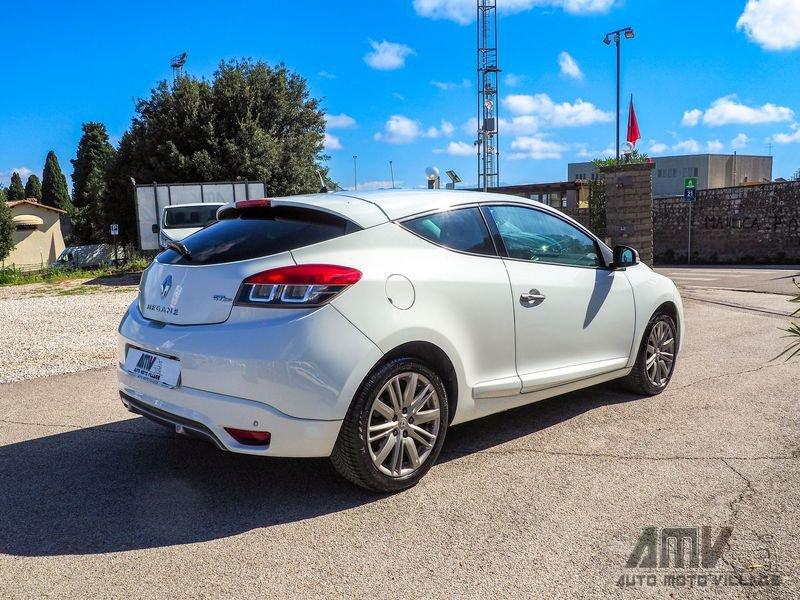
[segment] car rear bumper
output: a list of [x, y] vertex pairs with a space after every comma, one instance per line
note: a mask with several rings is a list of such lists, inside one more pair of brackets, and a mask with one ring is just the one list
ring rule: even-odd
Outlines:
[[[119, 391], [124, 405], [131, 411], [182, 433], [207, 440], [224, 450], [251, 455], [293, 457], [325, 457], [330, 456], [341, 426], [341, 420], [316, 420], [291, 417], [264, 403], [214, 393], [185, 387], [169, 388], [143, 381], [118, 368]], [[225, 427], [248, 430], [269, 431], [271, 435], [270, 443], [266, 446], [245, 445], [238, 442], [225, 431]]]

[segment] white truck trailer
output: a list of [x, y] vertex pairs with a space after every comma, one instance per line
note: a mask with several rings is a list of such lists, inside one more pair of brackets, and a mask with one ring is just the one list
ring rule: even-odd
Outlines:
[[166, 206], [200, 203], [228, 203], [240, 200], [262, 198], [266, 197], [266, 182], [250, 181], [233, 181], [227, 182], [183, 183], [163, 184], [135, 184], [135, 199], [138, 243], [141, 250], [158, 250], [162, 215]]

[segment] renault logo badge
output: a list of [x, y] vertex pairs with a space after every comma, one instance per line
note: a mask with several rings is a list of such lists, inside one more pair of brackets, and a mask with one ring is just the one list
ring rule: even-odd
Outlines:
[[161, 285], [161, 292], [162, 298], [166, 298], [172, 286], [172, 275], [168, 275], [163, 281]]

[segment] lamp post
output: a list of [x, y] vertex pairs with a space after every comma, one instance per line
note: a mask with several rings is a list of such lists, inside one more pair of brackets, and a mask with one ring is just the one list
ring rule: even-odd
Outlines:
[[357, 191], [357, 155], [353, 155], [353, 160], [354, 182], [354, 190]]
[[393, 161], [389, 159], [389, 164], [391, 180], [391, 185], [392, 189], [395, 189], [394, 177], [393, 170]]
[[621, 33], [627, 39], [634, 39], [634, 30], [630, 27], [626, 27], [606, 34], [602, 42], [609, 46], [613, 35], [613, 39], [616, 49], [616, 160], [619, 161], [620, 155], [620, 49]]

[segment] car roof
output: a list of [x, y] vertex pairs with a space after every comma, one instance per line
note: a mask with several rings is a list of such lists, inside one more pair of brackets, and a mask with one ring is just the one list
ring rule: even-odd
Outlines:
[[350, 191], [271, 198], [272, 206], [311, 207], [344, 217], [365, 228], [374, 226], [384, 222], [398, 220], [415, 215], [469, 204], [513, 201], [528, 204], [553, 212], [558, 212], [547, 205], [518, 196], [462, 190], [380, 190], [376, 191]]

